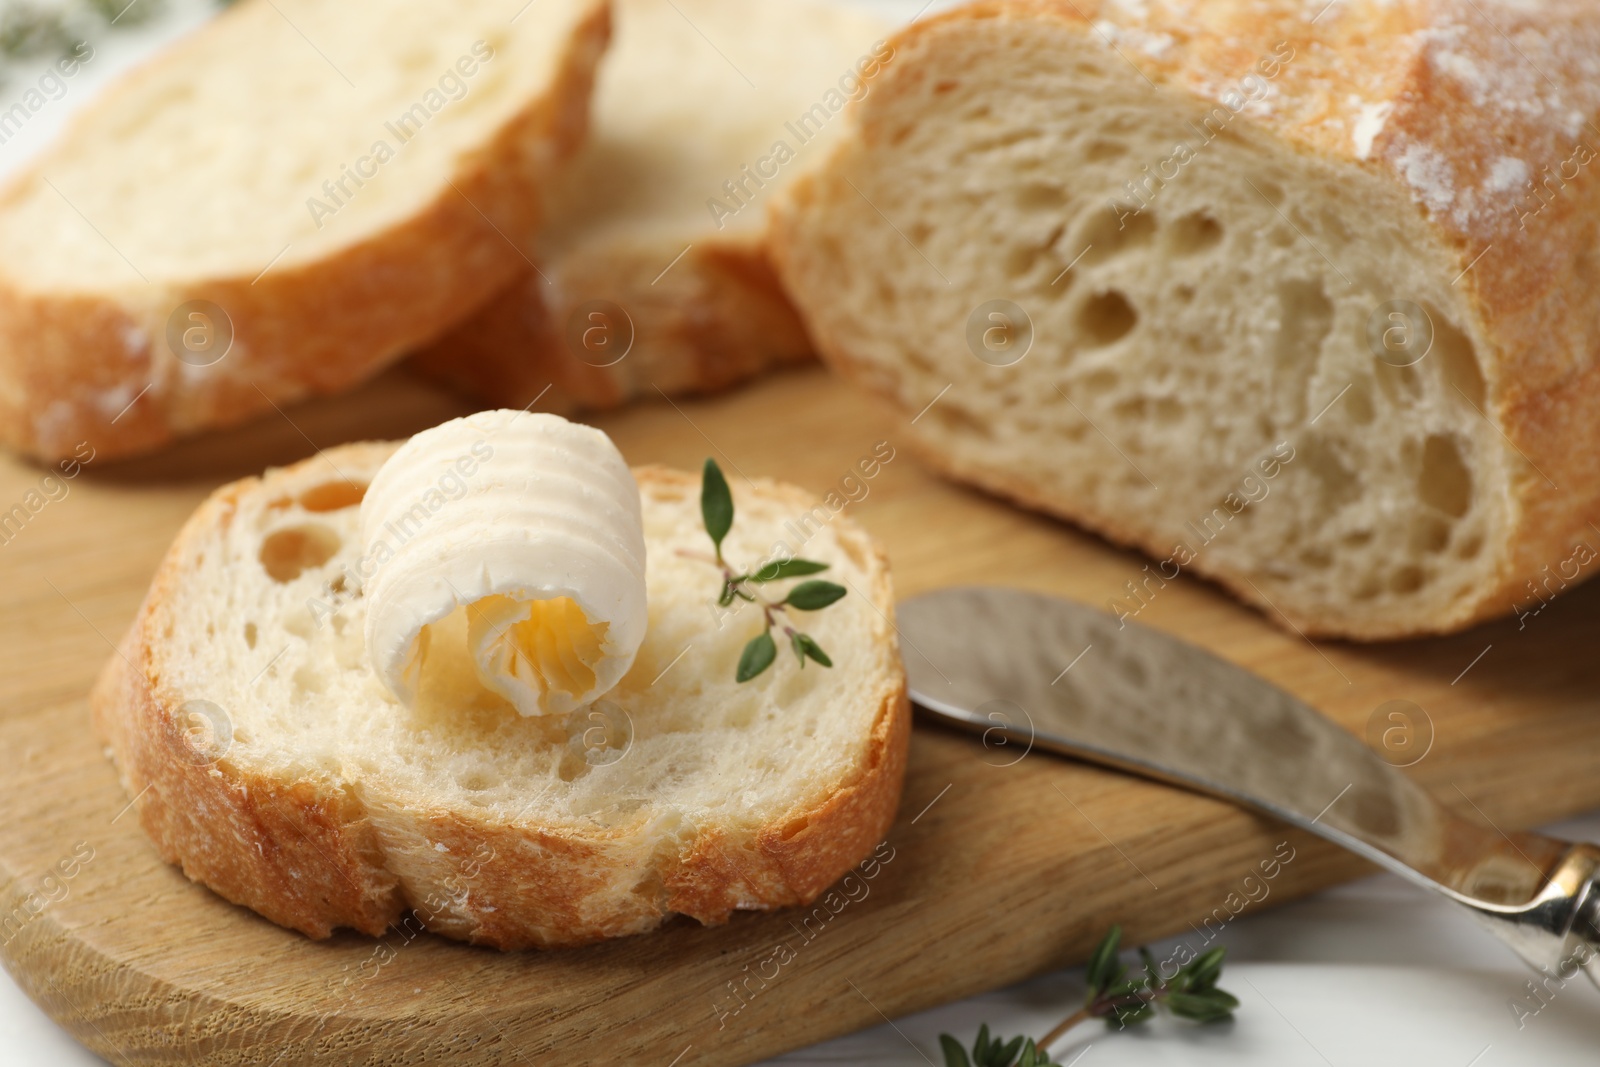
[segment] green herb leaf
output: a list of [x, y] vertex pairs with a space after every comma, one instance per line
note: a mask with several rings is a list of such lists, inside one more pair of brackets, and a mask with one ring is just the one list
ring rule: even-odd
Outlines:
[[1144, 965], [1147, 983], [1153, 988], [1161, 984], [1161, 980], [1157, 966], [1151, 954], [1147, 948], [1141, 946], [1137, 951]]
[[1029, 1038], [1025, 1042], [1017, 1067], [1053, 1067], [1050, 1056], [1037, 1048], [1033, 1039]]
[[810, 611], [820, 610], [834, 603], [846, 595], [847, 591], [844, 587], [827, 581], [814, 580], [801, 583], [792, 589], [783, 603], [799, 610]]
[[830, 668], [834, 665], [831, 660], [819, 645], [809, 635], [796, 632], [790, 641], [803, 669], [805, 658], [810, 658], [824, 667]]
[[730, 582], [725, 582], [722, 592], [718, 599], [718, 606], [725, 607], [730, 606], [738, 594], [735, 586]]
[[749, 576], [750, 580], [758, 582], [768, 582], [787, 578], [804, 576], [819, 573], [829, 568], [829, 564], [796, 558], [776, 561], [762, 568], [754, 574]]
[[939, 1040], [944, 1055], [946, 1067], [972, 1067], [965, 1051], [958, 1041], [948, 1033], [941, 1033]]
[[1090, 1000], [1102, 993], [1116, 980], [1117, 956], [1120, 943], [1121, 929], [1120, 925], [1114, 925], [1092, 954], [1088, 963], [1086, 976]]
[[745, 645], [737, 668], [736, 681], [742, 683], [753, 679], [771, 666], [776, 656], [776, 646], [770, 631], [765, 631]]
[[[1116, 1030], [1138, 1025], [1154, 1017], [1163, 1004], [1174, 1016], [1205, 1024], [1229, 1019], [1240, 1004], [1234, 996], [1214, 987], [1221, 973], [1225, 950], [1219, 945], [1183, 966], [1171, 979], [1163, 978], [1153, 956], [1144, 947], [1137, 950], [1143, 964], [1142, 973], [1130, 974], [1119, 958], [1121, 927], [1113, 926], [1091, 955], [1086, 968], [1088, 991], [1083, 1007], [1066, 1018], [1044, 1038], [1052, 1044], [1073, 1027], [1090, 1019], [1103, 1019], [1109, 1029]], [[1008, 1042], [991, 1038], [986, 1024], [980, 1027], [970, 1061], [951, 1035], [940, 1035], [946, 1058], [946, 1067], [1059, 1067], [1033, 1039], [1015, 1038]]]
[[1218, 990], [1202, 993], [1170, 992], [1166, 998], [1167, 1006], [1175, 1016], [1201, 1022], [1214, 1022], [1229, 1018], [1239, 1002], [1230, 995]]
[[734, 516], [734, 506], [728, 484], [715, 460], [708, 457], [704, 463], [701, 496], [701, 508], [704, 525], [715, 546], [717, 557], [720, 563], [722, 542], [732, 527]]
[[1221, 973], [1226, 949], [1221, 945], [1205, 953], [1184, 968], [1173, 984], [1182, 989], [1193, 992], [1204, 992], [1212, 990]]

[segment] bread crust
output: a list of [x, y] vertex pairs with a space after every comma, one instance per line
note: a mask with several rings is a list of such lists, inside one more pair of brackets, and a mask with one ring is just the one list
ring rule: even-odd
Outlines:
[[[537, 193], [579, 145], [585, 131], [594, 70], [611, 34], [607, 0], [591, 0], [565, 45], [549, 90], [526, 106], [475, 151], [463, 155], [448, 183], [424, 209], [400, 223], [317, 261], [277, 264], [255, 276], [220, 277], [95, 294], [31, 291], [27, 279], [0, 274], [0, 441], [42, 461], [64, 457], [85, 440], [105, 459], [151, 451], [176, 438], [241, 422], [298, 399], [347, 389], [438, 334], [528, 269], [528, 260], [512, 239], [535, 232], [542, 212]], [[178, 364], [165, 345], [166, 322], [173, 310], [189, 300], [207, 300], [225, 309], [234, 330], [229, 355], [199, 373]], [[243, 4], [202, 29], [183, 47], [202, 47], [227, 19], [243, 17]], [[38, 180], [51, 155], [13, 178], [11, 189]], [[156, 77], [160, 62], [132, 73], [134, 80]]]
[[[544, 263], [412, 358], [412, 363], [427, 376], [488, 405], [521, 408], [537, 400], [540, 409], [560, 413], [610, 409], [645, 396], [706, 393], [726, 389], [770, 370], [814, 359], [811, 343], [770, 262], [764, 232], [712, 236], [694, 235], [680, 242], [644, 239], [628, 243], [610, 242]], [[626, 312], [633, 336], [630, 350], [616, 361], [587, 351], [569, 337], [571, 325], [595, 301], [608, 301]]]
[[[1600, 515], [1600, 307], [1593, 297], [1600, 269], [1600, 180], [1569, 177], [1550, 199], [1518, 186], [1502, 191], [1494, 166], [1512, 151], [1533, 173], [1573, 158], [1575, 140], [1600, 152], [1600, 89], [1588, 68], [1600, 48], [1600, 11], [1580, 0], [1561, 0], [1533, 7], [1490, 0], [1352, 0], [1317, 11], [1295, 0], [1215, 0], [1199, 20], [1181, 0], [1123, 4], [1108, 0], [986, 0], [918, 22], [891, 42], [903, 59], [885, 75], [879, 98], [896, 93], [896, 82], [931, 76], [918, 60], [937, 38], [995, 20], [1067, 28], [1116, 48], [1152, 82], [1218, 105], [1279, 40], [1294, 50], [1294, 76], [1278, 79], [1271, 107], [1240, 111], [1235, 122], [1251, 124], [1296, 153], [1375, 174], [1405, 193], [1468, 294], [1470, 328], [1487, 388], [1485, 415], [1507, 444], [1508, 498], [1496, 503], [1493, 575], [1470, 597], [1432, 614], [1312, 612], [1291, 604], [1269, 603], [1245, 577], [1198, 558], [1193, 568], [1306, 635], [1373, 640], [1453, 632], [1533, 602], [1535, 582], [1596, 533]], [[802, 287], [806, 213], [826, 209], [831, 166], [805, 174], [772, 205], [774, 256], [825, 361], [845, 375], [886, 393], [868, 365], [826, 326], [826, 313]], [[1160, 557], [1171, 548], [1129, 521], [1084, 511], [1020, 476], [970, 468], [929, 436], [912, 432], [914, 447], [933, 467]], [[887, 139], [892, 132], [872, 126], [869, 100], [832, 154], [833, 162]], [[913, 409], [889, 395], [906, 416]]]
[[[795, 0], [753, 8], [735, 0], [618, 0], [618, 33], [593, 99], [593, 137], [548, 198], [551, 227], [540, 237], [539, 267], [415, 358], [422, 372], [483, 402], [521, 408], [538, 396], [541, 409], [565, 412], [611, 408], [639, 397], [722, 390], [768, 370], [813, 358], [810, 339], [772, 270], [762, 212], [723, 189], [743, 180], [742, 196], [768, 196], [819, 155], [826, 140], [808, 146], [789, 128], [808, 101], [819, 64], [836, 62], [841, 70], [889, 27], [858, 12]], [[777, 61], [785, 39], [798, 67], [773, 69], [756, 89], [736, 71], [756, 58]], [[586, 347], [591, 312], [600, 301], [620, 307], [627, 322], [599, 320], [608, 343]], [[758, 174], [748, 168], [779, 143], [802, 159]], [[718, 58], [704, 43], [717, 39], [732, 55]], [[717, 69], [680, 76], [707, 61]], [[627, 331], [633, 340], [624, 357], [618, 350]]]
[[[893, 630], [893, 589], [882, 550], [847, 519], [838, 520], [841, 533], [873, 563], [872, 601], [883, 615], [877, 639], [877, 706], [863, 758], [852, 772], [747, 833], [699, 827], [685, 855], [647, 857], [660, 881], [655, 894], [632, 893], [642, 855], [627, 826], [578, 832], [442, 809], [410, 811], [381, 828], [363, 802], [358, 788], [323, 774], [288, 782], [249, 771], [226, 758], [197, 766], [179, 720], [183, 697], [164, 678], [161, 652], [186, 554], [217, 527], [231, 521], [243, 498], [303, 479], [309, 470], [325, 478], [327, 458], [342, 470], [374, 470], [396, 445], [371, 442], [344, 446], [286, 468], [217, 489], [186, 523], [163, 561], [119, 651], [109, 659], [91, 695], [91, 711], [144, 827], [162, 857], [227, 899], [317, 939], [347, 927], [375, 936], [398, 924], [502, 949], [569, 946], [649, 931], [676, 912], [710, 925], [725, 922], [735, 909], [765, 909], [811, 902], [883, 840], [897, 809], [909, 747], [910, 705]], [[642, 489], [693, 490], [693, 475], [648, 466], [634, 471]], [[473, 874], [470, 894], [457, 894], [448, 883], [462, 857], [494, 856]], [[410, 839], [423, 844], [403, 864], [410, 877], [400, 878], [382, 843]], [[759, 489], [803, 510], [816, 501], [790, 486], [761, 482]], [[434, 864], [428, 876], [415, 875], [424, 864]]]

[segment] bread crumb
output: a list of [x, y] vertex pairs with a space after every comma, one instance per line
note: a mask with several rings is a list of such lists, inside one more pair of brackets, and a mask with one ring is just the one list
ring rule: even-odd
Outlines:
[[1522, 160], [1514, 157], [1502, 156], [1494, 162], [1484, 187], [1489, 192], [1508, 192], [1522, 187], [1528, 182], [1530, 174], [1528, 165]]
[[1427, 145], [1409, 144], [1395, 161], [1397, 169], [1412, 190], [1415, 197], [1436, 215], [1442, 215], [1450, 208], [1456, 197], [1452, 170], [1448, 161], [1440, 151]]
[[1357, 119], [1352, 130], [1352, 138], [1357, 158], [1363, 160], [1368, 159], [1375, 139], [1382, 131], [1393, 109], [1393, 101], [1386, 101], [1376, 104], [1364, 104], [1361, 108]]

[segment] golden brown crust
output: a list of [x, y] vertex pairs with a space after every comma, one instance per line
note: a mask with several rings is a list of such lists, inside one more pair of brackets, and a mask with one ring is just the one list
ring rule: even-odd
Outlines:
[[[892, 625], [893, 595], [886, 559], [866, 534], [841, 519], [839, 529], [874, 566], [872, 598], [883, 615], [876, 642], [880, 655], [878, 709], [860, 766], [810, 800], [745, 834], [700, 827], [689, 854], [662, 858], [658, 893], [614, 892], [622, 861], [636, 865], [640, 855], [626, 828], [577, 833], [444, 810], [406, 812], [405, 824], [375, 827], [357, 792], [325, 775], [287, 782], [248, 771], [224, 756], [208, 766], [197, 764], [179, 721], [182, 697], [162, 676], [162, 648], [172, 625], [167, 617], [190, 550], [233, 516], [241, 499], [279, 485], [327, 475], [323, 456], [218, 489], [186, 523], [160, 567], [120, 651], [108, 661], [90, 698], [96, 729], [107, 742], [145, 829], [163, 857], [224, 897], [319, 939], [344, 926], [375, 935], [400, 922], [501, 949], [573, 945], [648, 931], [676, 912], [709, 924], [725, 922], [733, 910], [810, 903], [883, 840], [897, 808], [909, 746], [910, 708]], [[395, 444], [372, 442], [339, 447], [325, 454], [341, 471], [374, 471]], [[649, 466], [635, 471], [642, 490], [667, 488], [680, 494], [698, 483], [689, 474]], [[494, 856], [473, 873], [469, 895], [449, 885], [464, 859], [478, 855]], [[803, 510], [815, 503], [808, 493], [765, 482], [759, 488]], [[408, 839], [424, 843], [399, 866], [381, 843]], [[409, 880], [392, 873], [403, 865]]]
[[[925, 77], [915, 57], [931, 38], [990, 19], [1066, 26], [1116, 50], [1150, 80], [1217, 103], [1282, 42], [1294, 57], [1271, 97], [1238, 116], [1299, 152], [1378, 175], [1404, 192], [1448, 256], [1468, 297], [1488, 391], [1485, 411], [1505, 440], [1511, 480], [1493, 579], [1450, 611], [1428, 619], [1319, 617], [1285, 605], [1289, 623], [1308, 634], [1374, 640], [1459, 630], [1530, 601], [1529, 582], [1596, 533], [1600, 517], [1600, 300], [1600, 183], [1590, 171], [1600, 159], [1600, 86], [1591, 69], [1600, 48], [1600, 9], [1582, 0], [1529, 5], [1496, 0], [1352, 0], [1323, 6], [1290, 0], [1141, 0], [988, 0], [919, 21], [891, 42], [903, 58], [887, 74], [878, 99], [893, 93], [895, 80]], [[942, 471], [1071, 521], [1087, 521], [1079, 509], [1021, 478], [970, 468], [931, 441], [912, 434], [917, 450]], [[801, 176], [773, 206], [773, 250], [781, 274], [792, 281], [804, 238], [799, 220], [828, 178], [826, 168]], [[879, 385], [838, 339], [829, 336], [798, 295], [820, 355], [834, 368], [872, 388]], [[1125, 524], [1097, 516], [1092, 525], [1111, 539], [1161, 555], [1170, 548]], [[1276, 614], [1251, 583], [1202, 559], [1194, 567], [1251, 603]], [[834, 158], [886, 135], [859, 116]]]
[[394, 878], [382, 867], [379, 847], [354, 798], [314, 781], [282, 782], [239, 773], [224, 759], [210, 766], [199, 761], [183, 734], [190, 724], [179, 722], [183, 699], [162, 681], [160, 651], [172, 594], [184, 577], [180, 564], [191, 544], [204, 538], [211, 527], [228, 522], [240, 497], [260, 487], [260, 478], [234, 482], [216, 491], [185, 525], [159, 569], [128, 634], [101, 673], [90, 699], [95, 726], [114, 754], [124, 787], [136, 801], [140, 822], [164, 859], [181, 866], [187, 876], [210, 886], [228, 900], [252, 908], [274, 922], [326, 938], [337, 926], [349, 926], [374, 935], [382, 933], [405, 909]]
[[[773, 368], [812, 359], [812, 349], [802, 323], [777, 281], [762, 235], [698, 238], [679, 262], [671, 261], [684, 247], [644, 240], [631, 247], [608, 244], [541, 265], [540, 273], [526, 275], [461, 324], [417, 354], [412, 361], [427, 376], [492, 406], [523, 408], [538, 398], [539, 409], [561, 413], [612, 408], [642, 396], [694, 394], [727, 389]], [[581, 341], [585, 314], [597, 300], [609, 302], [624, 310], [633, 332], [632, 347], [616, 362], [602, 352], [585, 351]], [[619, 327], [607, 319], [601, 328], [614, 331]]]
[[[448, 188], [414, 218], [329, 257], [304, 264], [282, 264], [253, 277], [216, 278], [180, 287], [154, 286], [117, 294], [30, 293], [23, 279], [0, 279], [0, 441], [43, 460], [68, 455], [83, 440], [108, 459], [156, 449], [178, 437], [243, 421], [300, 398], [345, 390], [437, 334], [528, 269], [525, 257], [506, 235], [532, 235], [540, 219], [538, 191], [577, 147], [585, 130], [595, 68], [610, 36], [610, 7], [600, 0], [575, 27], [549, 91], [525, 107], [479, 150], [463, 156]], [[196, 373], [179, 366], [165, 349], [166, 319], [181, 303], [202, 298], [226, 310], [234, 331], [233, 349], [221, 361]]]

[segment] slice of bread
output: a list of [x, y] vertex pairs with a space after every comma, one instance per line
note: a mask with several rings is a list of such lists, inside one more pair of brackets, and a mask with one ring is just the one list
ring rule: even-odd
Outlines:
[[541, 215], [537, 195], [582, 137], [593, 70], [610, 32], [605, 0], [463, 0], [444, 9], [424, 1], [245, 0], [110, 88], [70, 125], [58, 143], [0, 190], [0, 440], [45, 459], [66, 455], [85, 439], [105, 458], [152, 449], [182, 434], [234, 423], [300, 397], [344, 389], [446, 328], [529, 267], [517, 243], [529, 241]]
[[[741, 646], [761, 628], [755, 612], [717, 609], [718, 571], [679, 550], [708, 554], [696, 477], [660, 468], [638, 468], [648, 551], [649, 632], [629, 674], [599, 702], [566, 718], [526, 718], [486, 689], [470, 706], [400, 705], [370, 669], [363, 644], [364, 603], [348, 569], [357, 564], [359, 498], [394, 444], [353, 444], [218, 490], [182, 528], [118, 654], [111, 658], [91, 698], [95, 718], [159, 853], [226, 898], [316, 938], [346, 926], [375, 935], [403, 919], [450, 937], [503, 948], [568, 945], [650, 930], [674, 912], [718, 924], [734, 911], [809, 902], [879, 843], [896, 810], [909, 739], [909, 708], [893, 625], [893, 596], [884, 556], [863, 531], [842, 517], [820, 528], [802, 548], [851, 593], [803, 621], [835, 663], [800, 667], [788, 652], [757, 680], [735, 683]], [[816, 506], [809, 494], [774, 482], [736, 483], [730, 561], [766, 560], [790, 519]]]
[[811, 345], [769, 262], [764, 202], [805, 167], [821, 159], [845, 121], [838, 114], [849, 96], [860, 96], [883, 65], [881, 47], [889, 25], [869, 15], [806, 0], [617, 0], [615, 43], [602, 64], [593, 100], [591, 137], [549, 199], [549, 224], [539, 238], [538, 268], [417, 358], [426, 373], [495, 406], [521, 408], [543, 392], [539, 408], [561, 412], [612, 407], [641, 394], [698, 392], [724, 388], [774, 367], [812, 358]]
[[1600, 87], [1590, 69], [1600, 49], [1600, 8], [1573, 0], [1544, 3], [1219, 1], [1197, 22], [1188, 3], [1019, 0], [975, 5], [910, 27], [825, 170], [802, 177], [779, 210], [775, 241], [782, 274], [827, 360], [887, 397], [910, 418], [921, 451], [945, 472], [1140, 547], [1155, 557], [1111, 603], [1118, 614], [1136, 614], [1185, 570], [1207, 575], [1306, 633], [1372, 639], [1457, 630], [1483, 618], [1531, 608], [1594, 571], [1600, 511], [1600, 182], [1586, 176], [1600, 151]]

